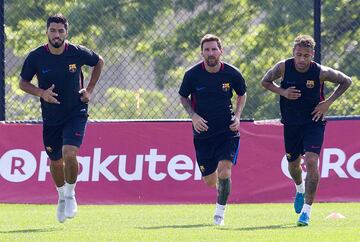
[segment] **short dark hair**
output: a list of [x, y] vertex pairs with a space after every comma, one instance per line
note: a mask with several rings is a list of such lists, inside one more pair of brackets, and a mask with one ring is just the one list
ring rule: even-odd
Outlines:
[[201, 48], [202, 51], [203, 49], [203, 45], [205, 42], [216, 41], [219, 48], [220, 49], [222, 49], [222, 46], [220, 38], [218, 36], [211, 34], [207, 34], [204, 36], [203, 37], [200, 42]]
[[57, 13], [57, 14], [50, 16], [47, 20], [47, 28], [49, 28], [50, 24], [53, 23], [59, 23], [63, 24], [66, 30], [68, 29], [68, 22], [65, 16], [64, 17], [61, 13]]
[[293, 48], [295, 48], [297, 46], [301, 47], [305, 47], [314, 49], [314, 48], [316, 44], [313, 38], [309, 35], [299, 35], [295, 38]]

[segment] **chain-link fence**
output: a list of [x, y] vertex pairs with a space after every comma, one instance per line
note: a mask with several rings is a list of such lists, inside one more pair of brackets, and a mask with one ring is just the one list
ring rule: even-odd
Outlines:
[[[29, 51], [46, 42], [46, 20], [49, 15], [59, 12], [63, 13], [69, 19], [69, 41], [78, 44], [82, 44], [102, 55], [105, 60], [105, 66], [90, 103], [90, 119], [153, 119], [188, 118], [179, 101], [177, 92], [185, 70], [200, 60], [199, 40], [205, 33], [214, 33], [222, 38], [225, 50], [223, 59], [239, 68], [247, 81], [248, 91], [248, 100], [242, 118], [247, 119], [270, 119], [279, 117], [278, 97], [261, 87], [260, 81], [266, 70], [280, 60], [291, 56], [293, 39], [300, 33], [313, 35], [313, 1], [254, 0], [125, 0], [69, 0], [57, 1], [43, 0], [31, 1], [14, 0], [5, 2], [5, 25], [6, 39], [5, 60], [6, 120], [19, 120], [40, 119], [40, 106], [37, 98], [22, 92], [18, 87], [20, 69], [24, 59]], [[341, 70], [352, 77], [354, 82], [349, 91], [332, 106], [329, 115], [360, 115], [360, 107], [359, 76], [360, 72], [359, 48], [360, 32], [360, 1], [344, 1], [328, 0], [322, 4], [322, 63]], [[85, 77], [89, 77], [89, 69], [85, 69]], [[327, 91], [332, 91], [333, 86], [328, 86]]]

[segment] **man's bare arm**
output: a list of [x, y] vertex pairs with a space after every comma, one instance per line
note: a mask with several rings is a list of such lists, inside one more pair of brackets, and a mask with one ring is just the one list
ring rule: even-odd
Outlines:
[[99, 56], [99, 60], [97, 64], [93, 67], [89, 82], [86, 88], [81, 89], [79, 92], [82, 96], [81, 97], [81, 101], [86, 103], [89, 102], [90, 98], [91, 95], [94, 89], [96, 84], [100, 77], [100, 76], [104, 63], [103, 57]]
[[187, 98], [180, 96], [180, 101], [182, 105], [191, 118], [195, 112], [194, 111], [191, 105], [191, 100], [188, 98]]
[[314, 121], [318, 121], [322, 119], [328, 110], [331, 104], [339, 97], [348, 89], [352, 82], [351, 78], [341, 72], [328, 67], [322, 66], [321, 65], [320, 77], [320, 81], [325, 82], [323, 81], [327, 81], [338, 84], [338, 85], [334, 92], [325, 100], [319, 103], [314, 109], [312, 113]]
[[247, 96], [246, 92], [243, 96], [237, 96], [236, 106], [235, 115], [236, 118], [240, 119], [241, 114], [245, 106], [247, 97]]
[[263, 87], [271, 91], [280, 95], [282, 95], [282, 93], [284, 90], [277, 84], [274, 81], [280, 78], [284, 75], [285, 69], [285, 61], [280, 61], [274, 66], [270, 69], [269, 69], [262, 79], [261, 83]]
[[93, 91], [96, 84], [100, 77], [101, 72], [104, 65], [104, 59], [100, 56], [99, 55], [99, 60], [97, 64], [93, 67], [89, 82], [87, 87], [86, 88], [87, 91], [91, 94]]
[[301, 91], [297, 89], [294, 87], [290, 87], [286, 89], [281, 88], [279, 85], [274, 82], [276, 80], [284, 76], [285, 70], [285, 60], [283, 60], [279, 62], [272, 68], [266, 73], [261, 82], [263, 87], [286, 98], [291, 100], [295, 100], [299, 98], [301, 95]]
[[329, 67], [322, 66], [322, 68], [320, 72], [320, 80], [324, 82], [324, 81], [328, 81], [339, 85], [337, 87], [334, 91], [327, 99], [328, 102], [332, 103], [346, 91], [350, 86], [352, 82], [351, 78], [343, 73], [337, 70], [335, 70]]
[[191, 105], [191, 100], [188, 98], [187, 98], [180, 96], [180, 101], [183, 106], [190, 117], [192, 121], [193, 126], [196, 132], [200, 133], [208, 130], [207, 121], [205, 120], [194, 111]]
[[53, 90], [55, 86], [53, 85], [49, 88], [45, 90], [37, 87], [30, 82], [25, 80], [21, 78], [21, 79], [19, 83], [19, 88], [25, 92], [39, 97], [43, 99], [45, 101], [49, 103], [60, 104], [60, 102], [55, 98], [58, 96], [57, 93], [53, 92]]
[[25, 92], [31, 94], [35, 96], [41, 97], [44, 91], [43, 89], [37, 87], [30, 82], [23, 79], [21, 79], [19, 83], [19, 88]]
[[236, 104], [235, 117], [233, 117], [232, 122], [229, 127], [231, 131], [238, 131], [240, 126], [240, 117], [243, 110], [245, 106], [247, 97], [247, 96], [246, 92], [243, 96], [237, 96]]

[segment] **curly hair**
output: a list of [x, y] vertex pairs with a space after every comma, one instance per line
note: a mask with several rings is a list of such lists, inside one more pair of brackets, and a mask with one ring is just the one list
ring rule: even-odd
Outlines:
[[316, 43], [315, 42], [313, 38], [309, 35], [299, 35], [295, 38], [293, 48], [297, 47], [295, 46], [310, 48], [314, 49]]

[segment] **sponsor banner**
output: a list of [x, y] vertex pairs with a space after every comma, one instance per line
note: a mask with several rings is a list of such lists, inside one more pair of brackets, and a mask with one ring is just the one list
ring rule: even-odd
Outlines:
[[[216, 199], [216, 189], [206, 187], [202, 180], [196, 161], [192, 137], [191, 122], [147, 122], [133, 122], [89, 123], [83, 144], [77, 156], [80, 166], [77, 188], [77, 197], [80, 204], [119, 204], [136, 203], [141, 204], [164, 203], [214, 203]], [[242, 122], [240, 148], [237, 165], [232, 170], [232, 188], [229, 203], [292, 202], [295, 192], [295, 187], [288, 173], [282, 135], [284, 127], [277, 123], [251, 122]], [[57, 194], [50, 174], [49, 161], [42, 143], [42, 126], [38, 124], [0, 124], [0, 202], [21, 203], [54, 203], [57, 199]], [[319, 162], [319, 167], [321, 178], [317, 197], [317, 201], [360, 201], [360, 191], [358, 187], [360, 176], [360, 120], [338, 120], [328, 122], [325, 135], [325, 140]]]

